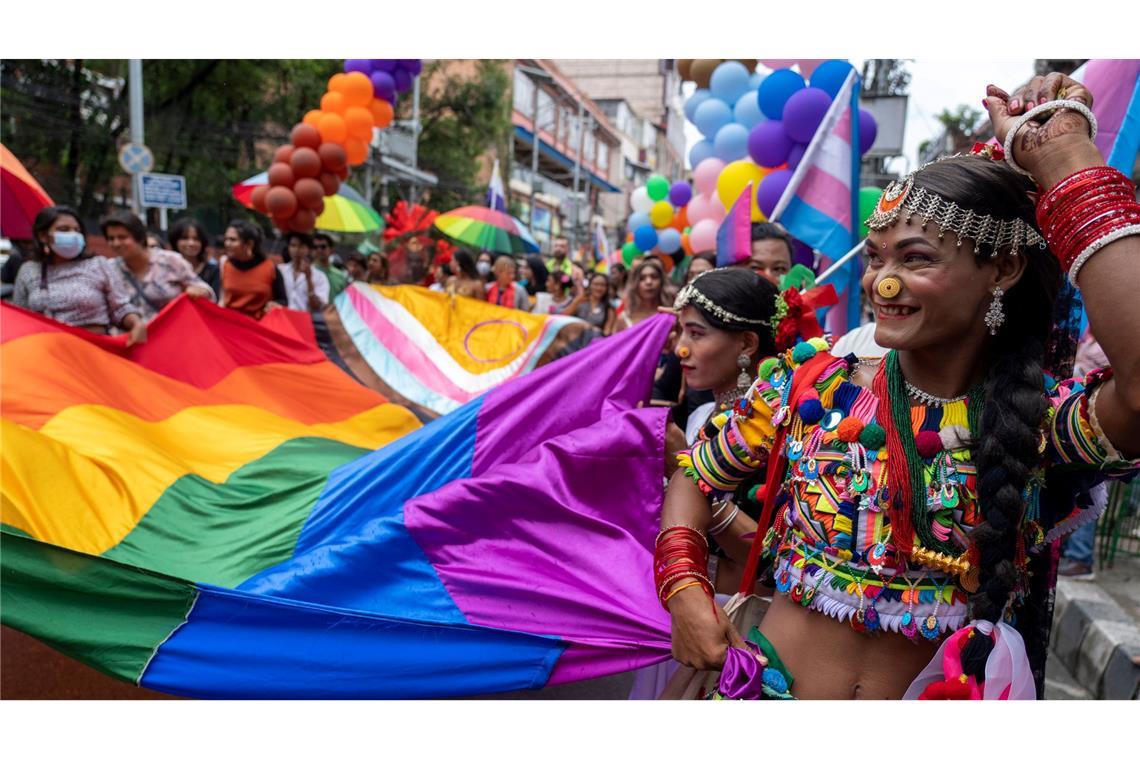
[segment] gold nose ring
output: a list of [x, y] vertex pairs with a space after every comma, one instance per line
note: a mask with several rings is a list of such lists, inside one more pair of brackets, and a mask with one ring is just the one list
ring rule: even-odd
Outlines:
[[677, 349], [677, 354], [681, 359], [685, 359], [689, 357], [691, 353], [690, 349], [683, 346]]
[[898, 296], [901, 291], [901, 282], [897, 277], [891, 276], [880, 281], [877, 286], [877, 291], [880, 296], [887, 299], [892, 299]]

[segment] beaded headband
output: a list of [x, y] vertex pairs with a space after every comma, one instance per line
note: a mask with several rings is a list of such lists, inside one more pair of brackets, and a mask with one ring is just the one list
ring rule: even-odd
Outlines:
[[678, 293], [673, 306], [675, 311], [679, 311], [692, 302], [727, 323], [734, 323], [747, 325], [771, 327], [771, 323], [766, 320], [759, 320], [743, 317], [728, 311], [713, 302], [706, 296], [698, 290], [696, 286], [700, 279], [713, 270], [709, 270], [700, 274], [696, 277]]
[[[925, 188], [914, 188], [914, 175], [936, 162], [929, 162], [903, 178], [888, 185], [866, 223], [869, 229], [878, 231], [894, 225], [902, 215], [907, 223], [915, 214], [923, 218], [923, 231], [931, 221], [939, 227], [939, 240], [949, 230], [957, 235], [957, 247], [961, 246], [963, 237], [972, 239], [978, 251], [984, 245], [991, 246], [991, 258], [995, 257], [999, 249], [1010, 246], [1012, 255], [1017, 255], [1021, 249], [1031, 245], [1045, 248], [1045, 241], [1033, 226], [1019, 218], [1001, 219], [960, 207], [956, 204]], [[958, 154], [938, 159], [938, 161], [969, 157]], [[984, 149], [976, 152], [992, 159], [992, 152]]]

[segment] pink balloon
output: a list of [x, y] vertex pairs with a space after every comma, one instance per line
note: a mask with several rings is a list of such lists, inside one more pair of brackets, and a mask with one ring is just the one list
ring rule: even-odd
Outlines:
[[693, 171], [693, 182], [698, 194], [708, 195], [715, 192], [717, 178], [726, 164], [718, 158], [710, 157], [701, 162]]
[[707, 219], [693, 225], [689, 234], [690, 245], [694, 253], [702, 253], [715, 252], [718, 227], [718, 223]]
[[817, 67], [829, 59], [798, 59], [797, 62], [799, 64], [800, 72], [805, 79], [810, 78]]
[[701, 221], [710, 220], [716, 223], [723, 219], [725, 212], [724, 208], [719, 199], [714, 193], [694, 196], [688, 205], [686, 214], [691, 226]]
[[775, 70], [775, 69], [788, 68], [797, 63], [798, 59], [760, 59], [760, 62], [769, 68]]

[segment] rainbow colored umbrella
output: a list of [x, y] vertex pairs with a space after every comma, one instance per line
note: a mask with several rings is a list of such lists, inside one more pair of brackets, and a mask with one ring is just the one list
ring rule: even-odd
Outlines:
[[34, 216], [42, 209], [55, 204], [50, 197], [14, 155], [0, 143], [0, 230], [5, 236], [16, 239], [31, 239]]
[[441, 214], [433, 224], [448, 237], [470, 248], [501, 253], [538, 253], [540, 248], [525, 226], [517, 219], [505, 213], [481, 206], [466, 206]]
[[[346, 183], [342, 182], [336, 194], [325, 197], [325, 209], [316, 221], [315, 228], [329, 231], [355, 233], [373, 232], [383, 229], [384, 221], [359, 193]], [[232, 196], [248, 208], [252, 208], [252, 193], [256, 187], [268, 184], [267, 171], [232, 185]]]

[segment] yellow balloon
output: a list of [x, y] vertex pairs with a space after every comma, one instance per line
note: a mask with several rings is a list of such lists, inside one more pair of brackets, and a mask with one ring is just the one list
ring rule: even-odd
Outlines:
[[726, 210], [730, 210], [737, 199], [751, 181], [751, 221], [756, 222], [766, 221], [766, 217], [759, 208], [756, 197], [756, 191], [761, 181], [771, 170], [759, 166], [749, 159], [742, 159], [731, 163], [723, 168], [717, 179], [717, 194]]
[[655, 228], [663, 228], [669, 225], [672, 221], [674, 213], [672, 205], [667, 201], [659, 201], [654, 204], [649, 213], [650, 220]]

